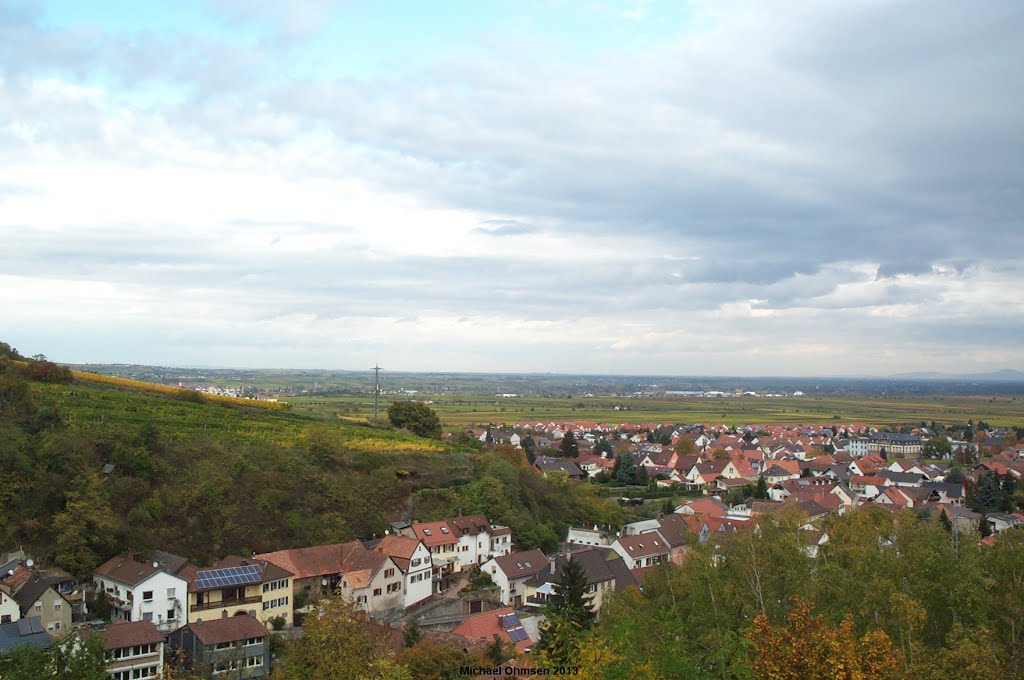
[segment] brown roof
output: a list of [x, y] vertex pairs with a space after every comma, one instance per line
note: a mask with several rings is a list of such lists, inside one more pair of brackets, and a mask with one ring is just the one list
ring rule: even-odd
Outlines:
[[652, 556], [669, 553], [669, 547], [665, 540], [656, 533], [651, 532], [637, 535], [620, 537], [617, 541], [621, 547], [623, 547], [627, 554], [634, 558], [639, 557]]
[[549, 560], [540, 549], [534, 549], [527, 551], [513, 553], [493, 558], [509, 580], [521, 578], [539, 573], [548, 570], [550, 565]]
[[[293, 573], [287, 569], [261, 558], [245, 558], [238, 556], [228, 556], [209, 569], [219, 569], [250, 565], [260, 566], [260, 583], [289, 578], [293, 577]], [[204, 569], [190, 569], [188, 564], [178, 575], [188, 581], [188, 592], [200, 592], [196, 578], [199, 571], [208, 571]], [[218, 590], [224, 586], [213, 586], [205, 588], [205, 590]]]
[[337, 574], [342, 572], [342, 550], [344, 543], [317, 546], [277, 551], [257, 555], [256, 559], [266, 561], [292, 573], [295, 579], [302, 579]]
[[12, 591], [18, 589], [24, 582], [28, 580], [32, 573], [32, 571], [23, 565], [20, 565], [13, 570], [14, 573], [4, 578], [2, 582], [11, 588]]
[[484, 532], [490, 533], [492, 529], [487, 519], [482, 515], [471, 515], [469, 516], [460, 516], [447, 520], [451, 528], [459, 535], [473, 535]]
[[104, 647], [105, 651], [139, 645], [164, 642], [164, 637], [151, 621], [141, 620], [127, 623], [117, 623], [109, 626], [101, 632], [104, 637]]
[[413, 524], [411, 528], [419, 539], [423, 541], [428, 548], [436, 546], [455, 544], [458, 542], [458, 538], [456, 529], [450, 526], [446, 520], [431, 522], [418, 522]]
[[293, 573], [289, 570], [262, 559], [243, 558], [238, 556], [229, 556], [220, 561], [214, 568], [223, 568], [241, 566], [249, 564], [256, 564], [262, 567], [262, 582], [272, 581], [286, 578], [293, 577]]
[[201, 644], [206, 645], [243, 640], [258, 637], [267, 637], [267, 628], [254, 617], [249, 615], [238, 615], [229, 617], [218, 618], [187, 624]]
[[135, 586], [161, 570], [159, 567], [154, 567], [151, 562], [142, 563], [125, 556], [117, 556], [102, 564], [95, 570], [94, 574], [109, 579], [114, 580], [129, 586]]
[[403, 573], [408, 571], [410, 561], [421, 541], [415, 538], [395, 535], [387, 535], [374, 546], [373, 550], [386, 555], [390, 556], [397, 566]]

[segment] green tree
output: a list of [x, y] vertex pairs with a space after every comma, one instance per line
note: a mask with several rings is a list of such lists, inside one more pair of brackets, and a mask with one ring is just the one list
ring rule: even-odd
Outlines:
[[564, 457], [578, 457], [579, 453], [579, 449], [574, 434], [571, 432], [566, 432], [559, 445], [559, 452]]
[[436, 412], [427, 405], [409, 401], [403, 402], [396, 401], [389, 407], [388, 412], [389, 421], [394, 427], [407, 429], [418, 436], [434, 438], [440, 438], [442, 430], [440, 420]]
[[928, 439], [923, 448], [924, 452], [931, 457], [935, 457], [942, 458], [950, 455], [952, 448], [950, 443], [946, 437], [936, 436]]
[[616, 482], [623, 485], [632, 485], [637, 483], [637, 467], [631, 454], [626, 453], [618, 455], [613, 470], [613, 475]]
[[766, 480], [763, 476], [759, 476], [756, 486], [754, 490], [753, 497], [759, 499], [768, 499], [768, 492]]
[[414, 617], [405, 624], [403, 631], [403, 641], [406, 648], [412, 647], [422, 640], [422, 633], [419, 627], [419, 621], [418, 617]]
[[114, 513], [101, 488], [101, 480], [93, 473], [79, 480], [79, 489], [66, 492], [64, 510], [53, 517], [53, 526], [56, 536], [57, 562], [78, 578], [86, 579], [112, 549], [114, 542]]
[[562, 563], [557, 584], [545, 609], [546, 620], [541, 630], [541, 636], [538, 647], [546, 664], [560, 666], [568, 665], [578, 652], [582, 634], [592, 626], [595, 618], [591, 600], [587, 593], [586, 575], [581, 564], [575, 558], [571, 557]]
[[536, 457], [535, 453], [536, 445], [536, 441], [529, 435], [527, 435], [522, 439], [521, 444], [526, 454], [527, 459], [530, 464], [534, 464]]

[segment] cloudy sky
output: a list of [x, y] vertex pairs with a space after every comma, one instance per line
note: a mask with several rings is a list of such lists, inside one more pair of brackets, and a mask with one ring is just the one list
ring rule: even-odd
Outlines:
[[385, 368], [415, 370], [764, 375], [873, 375], [922, 370], [977, 371], [1024, 367], [1024, 8], [1018, 0], [981, 2], [856, 0], [707, 0], [467, 1], [187, 0], [159, 3], [0, 0], [0, 340], [60, 361], [251, 367]]

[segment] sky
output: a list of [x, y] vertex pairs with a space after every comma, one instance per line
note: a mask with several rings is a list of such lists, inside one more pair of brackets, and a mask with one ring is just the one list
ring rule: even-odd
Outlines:
[[164, 2], [0, 0], [0, 340], [61, 362], [195, 366], [410, 370], [690, 375], [883, 375], [915, 371], [978, 372], [1024, 367], [1024, 2], [941, 0], [692, 0], [514, 0], [470, 1], [184, 0]]

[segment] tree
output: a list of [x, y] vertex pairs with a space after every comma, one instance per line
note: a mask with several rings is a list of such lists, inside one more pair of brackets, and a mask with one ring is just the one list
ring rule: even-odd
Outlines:
[[950, 443], [946, 437], [936, 436], [928, 439], [923, 448], [925, 453], [932, 457], [945, 458], [951, 454], [952, 448]]
[[403, 632], [403, 641], [406, 648], [412, 647], [422, 640], [422, 633], [419, 628], [418, 617], [414, 617], [405, 624]]
[[613, 474], [616, 482], [623, 485], [631, 485], [636, 483], [637, 473], [637, 467], [631, 454], [621, 454], [616, 458], [616, 462], [613, 470]]
[[594, 455], [601, 455], [605, 457], [613, 457], [613, 448], [610, 442], [608, 442], [606, 438], [602, 438], [595, 444], [594, 451]]
[[535, 454], [536, 442], [530, 435], [526, 435], [521, 442], [523, 448], [526, 454], [527, 459], [531, 465], [534, 463], [536, 458]]
[[564, 457], [578, 457], [579, 453], [579, 449], [575, 437], [571, 431], [570, 432], [566, 432], [560, 443], [559, 448], [560, 454]]
[[759, 499], [768, 499], [768, 492], [766, 480], [763, 476], [759, 476], [758, 479], [757, 484], [754, 490], [753, 497]]
[[542, 628], [538, 648], [543, 654], [542, 658], [548, 665], [562, 666], [569, 664], [577, 653], [582, 633], [592, 627], [595, 617], [587, 590], [588, 586], [585, 573], [581, 563], [571, 556], [568, 560], [564, 561], [559, 572], [559, 577], [545, 610], [546, 620]]
[[53, 526], [56, 534], [57, 562], [78, 578], [87, 578], [101, 561], [101, 556], [109, 553], [114, 543], [114, 513], [101, 489], [101, 482], [94, 473], [79, 480], [79, 489], [66, 492], [64, 510], [53, 517]]
[[336, 680], [412, 680], [408, 669], [396, 661], [389, 645], [387, 631], [384, 627], [365, 621], [363, 614], [339, 595], [321, 601], [318, 611], [307, 617], [303, 626], [304, 634], [290, 645], [282, 660], [279, 677], [285, 680], [311, 680], [325, 678]]
[[944, 480], [949, 483], [963, 483], [965, 476], [964, 470], [958, 466], [951, 466], [948, 470]]
[[847, 616], [836, 629], [828, 626], [822, 618], [814, 616], [811, 603], [801, 598], [795, 598], [785, 626], [772, 626], [767, 616], [759, 614], [754, 621], [752, 637], [756, 645], [756, 654], [753, 666], [756, 677], [772, 680], [850, 680], [862, 678], [902, 678], [899, 654], [888, 635], [880, 630], [870, 630], [858, 639], [855, 633], [852, 618]]
[[409, 401], [401, 402], [395, 401], [388, 409], [389, 420], [394, 427], [407, 429], [418, 436], [434, 438], [440, 438], [442, 430], [440, 420], [436, 412], [427, 405]]

